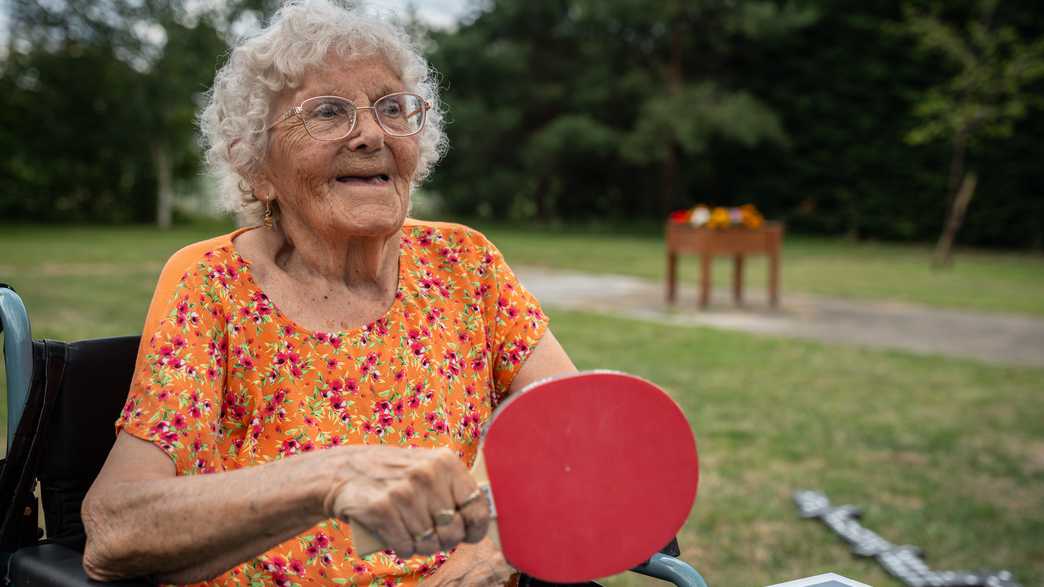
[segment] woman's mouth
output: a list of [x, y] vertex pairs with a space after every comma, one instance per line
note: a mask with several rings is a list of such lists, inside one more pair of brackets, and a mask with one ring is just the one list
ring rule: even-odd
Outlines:
[[374, 175], [345, 175], [336, 177], [337, 182], [345, 184], [368, 185], [382, 185], [387, 183], [390, 181], [390, 177], [385, 174], [378, 174]]

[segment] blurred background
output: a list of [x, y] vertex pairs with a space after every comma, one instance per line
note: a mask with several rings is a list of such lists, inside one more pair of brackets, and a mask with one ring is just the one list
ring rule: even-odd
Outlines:
[[[1010, 569], [1024, 586], [1044, 584], [1044, 94], [1044, 5], [1035, 0], [688, 0], [383, 0], [367, 6], [407, 26], [441, 76], [451, 150], [413, 200], [415, 216], [465, 222], [486, 232], [546, 306], [559, 337], [581, 368], [612, 367], [644, 375], [668, 388], [692, 419], [704, 461], [700, 499], [681, 537], [682, 554], [717, 585], [763, 585], [832, 570], [875, 585], [900, 585], [869, 559], [858, 559], [822, 527], [798, 519], [790, 495], [797, 488], [822, 488], [836, 502], [864, 506], [864, 523], [894, 543], [923, 546], [929, 566], [940, 569]], [[215, 189], [203, 169], [193, 119], [233, 39], [256, 30], [280, 3], [266, 0], [0, 0], [0, 281], [12, 284], [27, 302], [36, 336], [71, 339], [138, 332], [164, 259], [183, 245], [229, 230], [235, 222], [213, 205]], [[763, 309], [764, 263], [747, 264], [750, 304], [736, 308], [720, 291], [708, 312], [695, 308], [695, 265], [683, 262], [679, 305], [663, 305], [664, 224], [670, 211], [701, 205], [755, 205], [767, 219], [785, 222], [782, 310]], [[727, 285], [730, 265], [714, 266], [716, 284]], [[623, 575], [609, 584], [646, 584]]]

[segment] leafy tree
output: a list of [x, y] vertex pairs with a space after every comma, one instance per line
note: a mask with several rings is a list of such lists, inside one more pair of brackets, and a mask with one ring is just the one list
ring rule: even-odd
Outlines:
[[998, 0], [977, 0], [975, 17], [963, 23], [948, 22], [937, 3], [929, 13], [908, 4], [904, 26], [914, 39], [919, 50], [942, 57], [951, 68], [947, 79], [922, 91], [914, 108], [919, 124], [908, 133], [907, 140], [914, 145], [943, 140], [951, 144], [949, 175], [949, 202], [945, 225], [937, 244], [934, 262], [938, 267], [951, 264], [952, 244], [976, 189], [977, 173], [965, 166], [967, 152], [986, 138], [1011, 136], [1016, 122], [1024, 118], [1032, 105], [1044, 105], [1044, 100], [1029, 89], [1035, 81], [1044, 77], [1044, 37], [1026, 41], [1013, 25], [997, 26], [994, 21]]
[[[163, 0], [63, 0], [45, 3], [17, 0], [12, 4], [12, 43], [4, 79], [19, 95], [10, 99], [22, 107], [28, 124], [20, 134], [18, 153], [26, 156], [26, 164], [9, 169], [16, 184], [31, 172], [30, 186], [17, 185], [16, 190], [24, 192], [35, 183], [35, 197], [77, 210], [84, 199], [105, 204], [85, 216], [130, 220], [116, 210], [126, 205], [132, 218], [140, 220], [150, 207], [160, 227], [170, 226], [175, 180], [195, 178], [199, 161], [193, 138], [193, 121], [200, 94], [207, 89], [225, 46], [223, 32], [243, 8], [235, 3], [221, 5], [221, 10], [203, 10], [202, 5]], [[155, 182], [153, 206], [141, 205], [144, 179]], [[40, 99], [51, 103], [49, 108], [41, 108]], [[68, 175], [50, 164], [70, 169]]]

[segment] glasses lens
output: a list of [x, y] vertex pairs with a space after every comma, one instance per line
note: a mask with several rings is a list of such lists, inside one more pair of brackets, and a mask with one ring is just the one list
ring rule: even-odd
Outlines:
[[378, 100], [374, 105], [375, 112], [381, 125], [388, 134], [402, 136], [415, 134], [420, 131], [424, 124], [426, 113], [426, 107], [423, 98], [415, 94], [401, 93], [386, 96]]
[[305, 101], [302, 105], [301, 115], [304, 121], [306, 129], [313, 138], [321, 140], [337, 140], [348, 135], [352, 128], [356, 114], [356, 108], [346, 100], [334, 97], [317, 97]]

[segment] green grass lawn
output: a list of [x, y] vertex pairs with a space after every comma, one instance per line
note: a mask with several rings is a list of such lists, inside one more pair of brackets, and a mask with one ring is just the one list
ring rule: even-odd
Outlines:
[[[782, 268], [783, 301], [789, 291], [857, 299], [899, 301], [938, 306], [996, 312], [1011, 312], [1044, 315], [1044, 256], [959, 250], [954, 268], [940, 271], [930, 268], [931, 248], [926, 246], [850, 242], [846, 240], [789, 236], [785, 238]], [[607, 233], [602, 230], [592, 232], [573, 229], [542, 229], [497, 225], [478, 225], [498, 245], [510, 263], [532, 265], [597, 273], [616, 273], [663, 281], [666, 267], [663, 239], [660, 233]], [[748, 261], [745, 276], [749, 287], [764, 288], [767, 272], [763, 256]], [[713, 280], [718, 287], [727, 287], [731, 282], [731, 260], [719, 257], [716, 261]], [[694, 257], [682, 257], [679, 263], [681, 280], [694, 283], [698, 280], [698, 260]], [[696, 296], [691, 289], [682, 295]]]
[[[853, 558], [845, 545], [819, 523], [798, 519], [790, 494], [801, 487], [823, 489], [834, 502], [864, 506], [864, 524], [894, 543], [923, 546], [929, 566], [939, 569], [1008, 568], [1026, 587], [1044, 582], [1044, 370], [990, 366], [974, 362], [825, 345], [698, 328], [677, 328], [581, 313], [552, 312], [553, 328], [580, 368], [610, 367], [642, 375], [663, 385], [682, 404], [696, 432], [701, 458], [701, 496], [680, 538], [684, 558], [694, 563], [714, 586], [757, 586], [832, 570], [876, 586], [899, 586], [871, 561]], [[14, 284], [29, 306], [35, 335], [64, 339], [139, 332], [154, 282], [165, 258], [183, 244], [217, 233], [226, 226], [202, 226], [161, 233], [149, 228], [0, 228], [0, 280]], [[790, 239], [784, 269], [788, 289], [872, 298], [893, 298], [974, 308], [1044, 313], [1042, 261], [1014, 255], [965, 255], [953, 273], [932, 277], [925, 250]], [[520, 230], [494, 227], [486, 230], [514, 264], [529, 263], [658, 277], [663, 253], [655, 238], [568, 234], [530, 236]], [[611, 585], [663, 584], [626, 575], [610, 579]], [[953, 297], [933, 293], [932, 279], [946, 280]]]

